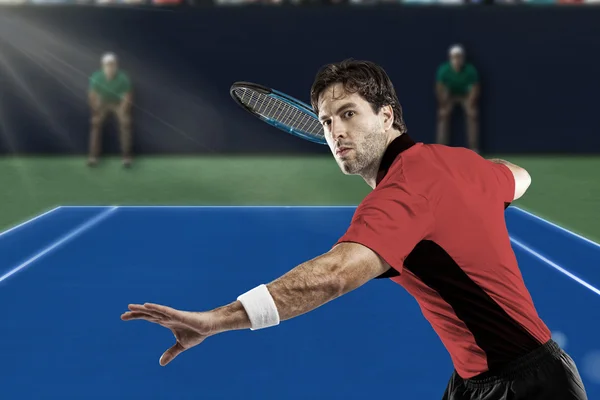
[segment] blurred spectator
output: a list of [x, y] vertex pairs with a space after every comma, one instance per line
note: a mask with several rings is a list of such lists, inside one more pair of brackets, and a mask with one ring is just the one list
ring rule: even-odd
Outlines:
[[93, 0], [29, 0], [30, 4], [43, 5], [91, 5], [93, 4]]
[[440, 65], [437, 71], [436, 93], [438, 105], [437, 143], [444, 144], [449, 144], [449, 132], [450, 118], [455, 105], [461, 105], [466, 115], [468, 146], [473, 150], [478, 152], [478, 127], [478, 101], [480, 90], [479, 76], [475, 67], [465, 61], [465, 52], [463, 46], [455, 45], [449, 49], [449, 60]]
[[152, 0], [152, 4], [155, 5], [178, 5], [182, 4], [182, 0]]
[[71, 0], [30, 0], [28, 1], [32, 4], [40, 5], [49, 4], [76, 4], [75, 1]]
[[126, 73], [118, 69], [116, 56], [112, 53], [105, 53], [101, 60], [101, 69], [93, 73], [90, 78], [89, 95], [89, 101], [92, 115], [91, 122], [90, 143], [88, 165], [96, 166], [101, 150], [101, 133], [103, 124], [109, 114], [116, 116], [119, 126], [121, 147], [123, 158], [123, 166], [130, 167], [132, 160], [131, 149], [132, 145], [131, 128], [131, 113], [132, 89], [130, 80]]
[[142, 4], [146, 4], [148, 2], [145, 0], [96, 0], [96, 4], [101, 5], [105, 5], [126, 4], [134, 4], [138, 5]]
[[409, 4], [435, 4], [436, 2], [436, 0], [402, 0], [402, 3]]
[[402, 3], [409, 4], [420, 4], [424, 5], [426, 4], [428, 5], [432, 4], [441, 5], [462, 5], [466, 4], [469, 0], [401, 0]]
[[215, 0], [215, 4], [220, 5], [242, 5], [258, 3], [260, 2], [257, 0]]

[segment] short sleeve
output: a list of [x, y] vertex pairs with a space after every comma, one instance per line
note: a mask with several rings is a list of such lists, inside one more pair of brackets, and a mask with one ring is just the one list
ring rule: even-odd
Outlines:
[[436, 81], [442, 83], [444, 83], [444, 77], [446, 68], [444, 67], [447, 65], [443, 64], [439, 66], [436, 73]]
[[490, 164], [490, 168], [493, 174], [495, 181], [499, 187], [500, 193], [502, 200], [507, 207], [514, 199], [515, 189], [515, 180], [512, 172], [509, 167], [503, 164], [485, 160]]
[[131, 81], [128, 76], [127, 74], [123, 73], [122, 77], [123, 83], [123, 92], [126, 93], [130, 91], [131, 91], [132, 88]]
[[361, 244], [373, 250], [393, 268], [399, 272], [402, 271], [404, 260], [419, 242], [429, 235], [432, 229], [433, 219], [427, 200], [421, 196], [407, 193], [397, 182], [392, 182], [383, 187], [378, 187], [358, 206], [348, 230], [337, 242], [353, 242]]
[[478, 83], [480, 78], [479, 79], [479, 74], [476, 68], [472, 65], [470, 65], [470, 69], [469, 67], [470, 72], [469, 76], [470, 84], [473, 85]]
[[92, 90], [97, 90], [98, 84], [97, 78], [97, 74], [92, 74], [89, 79], [89, 89]]

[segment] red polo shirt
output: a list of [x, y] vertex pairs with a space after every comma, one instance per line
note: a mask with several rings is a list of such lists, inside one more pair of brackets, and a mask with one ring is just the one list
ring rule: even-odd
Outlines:
[[515, 185], [511, 171], [506, 166], [488, 161], [468, 149], [415, 143], [404, 133], [389, 146], [382, 161], [376, 187], [357, 208], [349, 228], [339, 242], [356, 242], [370, 248], [381, 256], [392, 268], [386, 276], [405, 288], [417, 301], [423, 313], [449, 352], [457, 373], [465, 379], [487, 372], [492, 373], [547, 342], [552, 335], [538, 315], [524, 283], [511, 245], [504, 218], [505, 207], [513, 200]]

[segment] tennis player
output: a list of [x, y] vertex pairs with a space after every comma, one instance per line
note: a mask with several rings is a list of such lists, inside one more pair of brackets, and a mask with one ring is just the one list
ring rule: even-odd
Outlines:
[[504, 208], [525, 193], [532, 181], [526, 170], [503, 160], [486, 160], [469, 149], [416, 143], [408, 136], [400, 105], [392, 83], [382, 68], [370, 62], [349, 60], [325, 66], [317, 75], [311, 93], [312, 105], [324, 127], [326, 138], [337, 163], [344, 173], [360, 175], [373, 190], [359, 205], [348, 229], [330, 251], [298, 266], [273, 282], [251, 289], [229, 304], [207, 312], [186, 312], [155, 304], [130, 305], [122, 320], [143, 319], [169, 328], [176, 336], [176, 344], [163, 354], [159, 364], [166, 365], [182, 352], [203, 342], [207, 337], [230, 330], [267, 328], [315, 309], [377, 278], [387, 278], [404, 287], [418, 302], [424, 314], [449, 352], [455, 368], [442, 399], [499, 400], [579, 400], [586, 399], [585, 390], [574, 362], [552, 339], [548, 328], [538, 315], [520, 273], [504, 220]]

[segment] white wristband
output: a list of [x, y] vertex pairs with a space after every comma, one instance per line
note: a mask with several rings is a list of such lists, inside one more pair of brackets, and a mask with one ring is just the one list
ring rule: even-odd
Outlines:
[[251, 324], [251, 330], [256, 330], [278, 325], [280, 322], [279, 314], [275, 303], [265, 284], [263, 284], [241, 295], [237, 298], [242, 304], [249, 317]]

